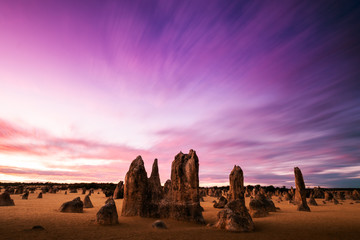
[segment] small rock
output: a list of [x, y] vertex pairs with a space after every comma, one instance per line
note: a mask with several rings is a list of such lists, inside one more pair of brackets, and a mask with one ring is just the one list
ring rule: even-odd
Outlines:
[[160, 229], [167, 229], [167, 228], [166, 224], [162, 221], [160, 220], [156, 220], [152, 225], [153, 228]]
[[36, 225], [32, 227], [32, 230], [45, 230], [45, 228], [40, 225]]

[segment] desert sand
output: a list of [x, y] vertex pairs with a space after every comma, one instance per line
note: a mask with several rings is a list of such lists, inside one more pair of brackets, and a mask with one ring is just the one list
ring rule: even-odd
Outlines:
[[[339, 206], [332, 203], [323, 204], [321, 199], [316, 199], [319, 206], [311, 206], [311, 212], [302, 212], [296, 211], [296, 207], [286, 201], [278, 203], [277, 197], [273, 197], [274, 204], [282, 210], [275, 212], [271, 212], [268, 217], [253, 219], [256, 231], [248, 233], [232, 233], [198, 224], [167, 219], [161, 219], [168, 225], [168, 230], [153, 229], [151, 225], [156, 219], [136, 217], [124, 217], [120, 216], [123, 199], [115, 200], [119, 217], [120, 224], [115, 226], [102, 226], [95, 224], [96, 213], [107, 199], [103, 193], [97, 194], [97, 190], [90, 197], [95, 208], [85, 208], [83, 213], [62, 213], [58, 211], [62, 203], [73, 199], [78, 196], [82, 199], [86, 196], [78, 192], [65, 195], [63, 190], [55, 194], [45, 193], [42, 199], [36, 199], [39, 190], [29, 194], [29, 200], [22, 200], [20, 195], [10, 195], [15, 202], [15, 206], [0, 207], [0, 239], [148, 239], [204, 239], [208, 240], [217, 239], [315, 239], [360, 239], [360, 204], [350, 200], [340, 201]], [[215, 223], [217, 214], [220, 209], [212, 208], [214, 197], [205, 197], [201, 204], [204, 209], [203, 215], [207, 223]], [[42, 225], [46, 230], [32, 230], [32, 226]], [[246, 198], [247, 207], [250, 199]]]

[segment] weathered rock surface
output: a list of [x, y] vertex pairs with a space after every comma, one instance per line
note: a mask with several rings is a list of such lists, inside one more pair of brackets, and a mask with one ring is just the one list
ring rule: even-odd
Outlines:
[[110, 201], [102, 207], [100, 209], [97, 213], [96, 216], [96, 222], [101, 225], [114, 225], [119, 223], [118, 220], [118, 216], [116, 206], [114, 201]]
[[78, 197], [70, 201], [63, 203], [61, 207], [60, 208], [60, 212], [75, 213], [82, 213], [83, 211], [83, 203], [80, 199], [80, 197]]
[[119, 181], [119, 182], [116, 187], [114, 193], [113, 198], [116, 199], [123, 199], [124, 195], [124, 186], [123, 181]]
[[15, 205], [13, 199], [12, 200], [9, 193], [5, 191], [5, 192], [0, 195], [0, 206], [13, 206]]
[[94, 207], [90, 199], [89, 195], [86, 195], [84, 199], [84, 208], [93, 208]]
[[205, 223], [202, 213], [203, 209], [200, 205], [199, 186], [199, 179], [198, 175], [199, 171], [199, 160], [195, 151], [191, 149], [188, 154], [180, 153], [176, 155], [171, 168], [171, 189], [166, 199], [160, 202], [160, 214], [165, 217], [172, 218], [179, 220], [192, 221], [199, 223]]
[[[246, 232], [253, 231], [254, 229], [254, 225], [252, 220], [249, 214], [244, 212], [240, 213], [236, 213], [229, 208], [224, 208], [226, 209], [221, 210], [217, 215], [218, 220], [214, 226], [215, 227], [220, 229], [224, 229], [228, 231], [237, 232]], [[233, 200], [236, 201], [240, 201], [238, 200]]]
[[228, 231], [241, 232], [246, 232], [254, 230], [254, 224], [250, 215], [245, 205], [243, 179], [243, 172], [239, 166], [235, 166], [229, 176], [230, 188], [228, 196], [229, 196], [229, 201], [223, 210], [220, 211], [217, 216], [218, 220], [214, 226], [220, 229], [224, 229]]
[[42, 198], [43, 197], [42, 194], [43, 196], [42, 192], [40, 192], [37, 197], [38, 198]]
[[301, 171], [298, 167], [295, 167], [294, 169], [295, 179], [296, 189], [295, 194], [294, 203], [298, 205], [297, 211], [306, 211], [310, 212], [310, 209], [308, 205], [307, 206], [306, 195], [306, 190], [305, 185]]
[[149, 211], [148, 207], [151, 200], [151, 195], [149, 195], [148, 182], [147, 175], [142, 158], [139, 155], [131, 164], [129, 170], [125, 176], [124, 197], [121, 216], [138, 216], [149, 217]]
[[148, 185], [149, 189], [151, 192], [151, 201], [153, 202], [157, 202], [162, 199], [163, 195], [163, 190], [161, 185], [158, 167], [158, 161], [159, 160], [155, 159], [152, 167], [152, 171], [149, 179], [148, 180]]
[[276, 208], [272, 200], [266, 197], [264, 194], [258, 193], [255, 197], [255, 198], [250, 201], [249, 206], [249, 210], [251, 217], [256, 218], [263, 217], [267, 216], [269, 212], [275, 212], [276, 210]]
[[200, 223], [205, 223], [202, 214], [203, 209], [200, 205], [199, 188], [199, 180], [198, 176], [199, 166], [198, 159], [195, 151], [190, 150], [189, 154], [180, 153], [175, 156], [175, 160], [172, 163], [171, 181], [167, 181], [163, 189], [161, 187], [157, 160], [154, 161], [152, 172], [150, 178], [147, 178], [147, 175], [142, 158], [139, 155], [131, 164], [129, 170], [125, 177], [124, 198], [122, 210], [122, 216], [137, 216], [159, 218], [171, 218], [179, 220], [192, 221]]
[[171, 191], [171, 181], [169, 178], [165, 183], [163, 188], [163, 192], [165, 196], [166, 195]]
[[240, 199], [239, 200], [244, 202], [244, 206], [245, 204], [244, 191], [243, 173], [242, 169], [238, 166], [234, 166], [234, 167], [229, 176], [230, 186], [228, 194], [229, 201], [236, 200]]

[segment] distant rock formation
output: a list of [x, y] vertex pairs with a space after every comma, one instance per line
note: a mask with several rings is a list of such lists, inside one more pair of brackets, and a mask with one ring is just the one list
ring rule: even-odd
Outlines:
[[72, 190], [71, 188], [69, 193], [77, 193], [77, 189], [76, 188], [72, 188]]
[[314, 187], [313, 192], [313, 197], [316, 198], [324, 198], [325, 195], [324, 192], [320, 187], [320, 186], [318, 187]]
[[123, 199], [124, 195], [124, 186], [123, 181], [119, 181], [119, 182], [116, 187], [114, 193], [113, 198], [116, 199]]
[[291, 201], [292, 200], [292, 196], [288, 193], [290, 192], [284, 192], [283, 196], [284, 196], [285, 201]]
[[27, 200], [29, 195], [29, 192], [27, 191], [22, 195], [22, 199]]
[[5, 191], [5, 192], [0, 195], [0, 206], [15, 206], [13, 199], [12, 200], [9, 193]]
[[83, 195], [86, 194], [86, 188], [84, 186], [82, 189], [82, 193]]
[[310, 209], [306, 201], [306, 190], [305, 185], [301, 171], [298, 167], [295, 167], [294, 169], [295, 179], [296, 189], [295, 194], [294, 203], [298, 205], [297, 211], [306, 211], [310, 212]]
[[310, 194], [309, 203], [308, 201], [309, 205], [315, 206], [319, 206], [318, 205], [314, 197], [313, 193]]
[[229, 196], [229, 202], [224, 209], [219, 212], [217, 216], [218, 219], [214, 226], [220, 229], [224, 229], [228, 231], [241, 232], [246, 232], [254, 230], [254, 224], [250, 215], [245, 205], [244, 193], [243, 176], [243, 171], [239, 166], [235, 166], [229, 176], [230, 185]]
[[332, 201], [334, 197], [332, 193], [328, 191], [325, 191], [324, 195], [325, 197], [325, 201]]
[[90, 199], [89, 195], [86, 195], [84, 199], [84, 208], [93, 208], [93, 205]]
[[250, 201], [249, 206], [249, 210], [251, 217], [256, 218], [263, 217], [267, 216], [269, 212], [275, 212], [276, 210], [276, 208], [272, 200], [268, 198], [263, 194], [260, 193], [260, 192]]
[[352, 197], [351, 195], [352, 200], [356, 200], [354, 201], [359, 200], [360, 200], [360, 194], [358, 190], [354, 190], [352, 193]]
[[80, 199], [80, 197], [78, 197], [70, 201], [63, 203], [61, 207], [60, 208], [60, 212], [77, 213], [82, 213], [83, 211], [83, 203]]
[[38, 198], [42, 198], [43, 197], [42, 194], [43, 196], [42, 192], [40, 192], [37, 197]]
[[118, 220], [118, 216], [116, 206], [114, 201], [112, 200], [107, 203], [102, 207], [100, 209], [97, 213], [96, 216], [96, 223], [100, 224], [101, 225], [114, 225], [119, 223]]

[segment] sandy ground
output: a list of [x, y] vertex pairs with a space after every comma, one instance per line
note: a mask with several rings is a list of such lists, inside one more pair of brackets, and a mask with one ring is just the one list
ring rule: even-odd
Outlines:
[[[106, 200], [104, 194], [96, 192], [90, 197], [95, 208], [89, 209], [84, 209], [84, 213], [62, 213], [58, 211], [62, 203], [79, 196], [83, 199], [85, 195], [79, 194], [66, 194], [62, 191], [56, 194], [44, 194], [42, 199], [36, 199], [37, 192], [29, 195], [29, 200], [22, 200], [20, 195], [10, 195], [15, 202], [15, 207], [0, 207], [0, 239], [132, 239], [193, 239], [204, 239], [208, 240], [217, 239], [245, 239], [249, 240], [256, 239], [282, 239], [286, 240], [293, 239], [360, 239], [360, 203], [350, 204], [351, 200], [342, 201], [340, 206], [331, 203], [323, 204], [321, 199], [317, 199], [319, 206], [310, 208], [312, 212], [297, 212], [296, 207], [285, 202], [278, 203], [276, 197], [273, 198], [276, 206], [282, 208], [278, 212], [272, 213], [267, 217], [254, 219], [256, 230], [251, 233], [232, 233], [192, 223], [163, 219], [168, 226], [168, 230], [155, 230], [151, 226], [155, 219], [135, 217], [120, 217], [122, 200], [116, 200], [120, 224], [116, 226], [100, 226], [95, 224], [96, 213]], [[205, 202], [201, 203], [205, 211], [203, 213], [205, 220], [209, 223], [214, 223], [216, 219], [216, 214], [219, 210], [212, 207], [212, 201], [216, 198], [206, 197]], [[31, 230], [34, 225], [42, 225], [46, 230]], [[246, 199], [247, 205], [250, 199]]]

